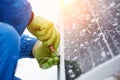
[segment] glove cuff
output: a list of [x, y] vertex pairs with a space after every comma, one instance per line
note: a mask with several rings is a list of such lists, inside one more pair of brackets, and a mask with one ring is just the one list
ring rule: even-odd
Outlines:
[[[34, 46], [32, 51], [33, 55], [33, 56], [37, 58], [38, 57], [44, 57], [42, 56], [46, 57], [50, 57], [52, 55], [50, 54], [51, 52], [49, 48], [49, 47], [44, 46], [42, 43], [43, 42], [37, 41]], [[47, 56], [46, 54], [47, 52]]]

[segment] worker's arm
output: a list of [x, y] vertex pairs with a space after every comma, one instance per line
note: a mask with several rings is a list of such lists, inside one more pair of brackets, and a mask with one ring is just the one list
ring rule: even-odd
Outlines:
[[[55, 27], [53, 23], [53, 22], [50, 21], [46, 19], [39, 16], [35, 16], [31, 22], [28, 26], [29, 27], [27, 27], [30, 32], [34, 35], [36, 36], [36, 37], [39, 41], [34, 45], [33, 52], [34, 57], [36, 58], [38, 62], [40, 67], [46, 69], [54, 65], [57, 65], [59, 61], [58, 56], [54, 54], [55, 51], [56, 53], [59, 46], [60, 40], [60, 35], [56, 28]], [[53, 48], [50, 48], [51, 47]]]
[[34, 58], [33, 54], [32, 53], [33, 46], [34, 46], [37, 41], [37, 39], [28, 35], [23, 34], [22, 36], [21, 34], [20, 40], [21, 38], [20, 51], [20, 58], [27, 58], [25, 57], [30, 58]]

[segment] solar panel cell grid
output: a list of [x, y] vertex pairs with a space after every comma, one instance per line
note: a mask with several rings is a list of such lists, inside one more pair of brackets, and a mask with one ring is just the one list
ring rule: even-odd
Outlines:
[[75, 60], [79, 63], [81, 68], [82, 68], [83, 72], [87, 72], [94, 68], [94, 67], [98, 66], [103, 63], [111, 59], [120, 54], [120, 0], [74, 0], [73, 4], [67, 9], [64, 12], [63, 19], [64, 17], [64, 43], [65, 57], [66, 59]]

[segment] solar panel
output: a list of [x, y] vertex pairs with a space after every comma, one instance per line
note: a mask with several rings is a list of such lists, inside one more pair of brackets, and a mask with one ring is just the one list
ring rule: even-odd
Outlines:
[[64, 51], [65, 59], [69, 60], [73, 60], [77, 61], [82, 70], [83, 73], [86, 73], [91, 70], [103, 63], [112, 59], [120, 54], [120, 0], [74, 0], [69, 6], [65, 8], [63, 12], [64, 12], [63, 17], [64, 21], [64, 28], [63, 26], [64, 34]]

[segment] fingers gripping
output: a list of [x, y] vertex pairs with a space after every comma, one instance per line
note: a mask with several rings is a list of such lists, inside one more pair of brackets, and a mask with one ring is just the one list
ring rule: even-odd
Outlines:
[[59, 32], [55, 29], [56, 28], [50, 25], [49, 25], [46, 27], [47, 28], [40, 31], [36, 31], [36, 35], [39, 40], [40, 40], [41, 42], [42, 40], [44, 45], [49, 47], [49, 46], [53, 45], [55, 49], [57, 49], [59, 45], [60, 41], [60, 36]]
[[47, 33], [46, 35], [42, 36], [38, 36], [38, 39], [42, 41], [48, 40], [52, 35], [53, 29], [52, 27]]
[[43, 40], [43, 45], [48, 46], [48, 47], [54, 44], [56, 37], [56, 30], [54, 29], [52, 33], [52, 35], [48, 40], [44, 41]]
[[41, 68], [46, 69], [47, 69], [53, 66], [54, 65], [58, 65], [59, 63], [59, 58], [56, 56], [53, 57], [48, 59], [49, 60], [44, 59], [41, 61], [44, 61], [40, 64], [39, 65]]
[[36, 33], [36, 37], [44, 36], [47, 35], [45, 34], [49, 32], [48, 31], [54, 26], [50, 26], [48, 27], [47, 27], [41, 30], [39, 29], [40, 30], [36, 30], [35, 35]]
[[[38, 32], [43, 30], [44, 28], [45, 30], [48, 25], [52, 27], [54, 24], [50, 21], [46, 20], [46, 19], [39, 16], [35, 16], [28, 26], [27, 28], [32, 34], [36, 36], [36, 34], [38, 35]], [[44, 31], [42, 32], [39, 34], [44, 33]], [[37, 32], [37, 33], [36, 33], [36, 32]]]
[[44, 45], [50, 47], [50, 46], [54, 46], [55, 49], [57, 49], [59, 45], [60, 39], [60, 35], [58, 31], [56, 30], [54, 25], [53, 22], [50, 21], [46, 19], [39, 16], [35, 16], [27, 28], [28, 28], [29, 31], [38, 38], [38, 40], [42, 41]]

